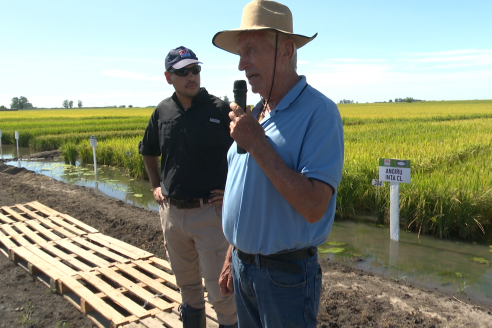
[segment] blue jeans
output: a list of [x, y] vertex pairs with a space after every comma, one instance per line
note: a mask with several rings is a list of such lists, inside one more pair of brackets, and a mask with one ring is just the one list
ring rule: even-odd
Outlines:
[[257, 327], [272, 328], [303, 328], [312, 328], [316, 327], [321, 288], [321, 279], [322, 275], [316, 254], [306, 259], [292, 262], [300, 265], [302, 269], [300, 274], [294, 274], [260, 267], [258, 256], [255, 263], [249, 264], [240, 262], [235, 249], [232, 255], [232, 267], [234, 290], [236, 300], [239, 328], [253, 328]]

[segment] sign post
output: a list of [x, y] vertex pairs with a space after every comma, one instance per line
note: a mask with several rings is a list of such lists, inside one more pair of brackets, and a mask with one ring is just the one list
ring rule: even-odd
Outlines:
[[399, 233], [400, 220], [399, 219], [399, 187], [400, 183], [410, 183], [410, 160], [388, 159], [379, 159], [379, 181], [390, 181], [390, 239], [398, 242], [400, 238]]
[[19, 132], [17, 131], [15, 131], [15, 135], [17, 150], [17, 159], [20, 160], [19, 155], [19, 142], [18, 144], [19, 136]]
[[93, 154], [94, 168], [94, 172], [97, 180], [97, 167], [96, 154], [97, 140], [96, 136], [90, 136], [90, 145], [92, 146], [93, 150]]
[[2, 139], [2, 132], [0, 128], [0, 153], [2, 161], [3, 159], [3, 151], [1, 139]]

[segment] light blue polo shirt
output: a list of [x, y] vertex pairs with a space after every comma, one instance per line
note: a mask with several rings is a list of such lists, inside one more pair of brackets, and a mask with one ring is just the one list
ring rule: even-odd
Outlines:
[[[341, 179], [344, 154], [343, 127], [338, 109], [334, 102], [306, 83], [305, 75], [286, 95], [272, 112], [264, 118], [261, 124], [265, 131], [267, 140], [288, 167], [310, 178], [322, 181], [330, 185], [335, 191], [325, 214], [318, 222], [310, 224], [290, 205], [276, 189], [250, 154], [237, 154], [237, 145], [234, 141], [228, 153], [228, 173], [225, 192], [222, 218], [224, 234], [230, 244], [247, 253], [267, 255], [289, 250], [321, 245], [328, 238], [334, 219], [336, 204], [336, 192]], [[261, 106], [261, 101], [254, 110]]]

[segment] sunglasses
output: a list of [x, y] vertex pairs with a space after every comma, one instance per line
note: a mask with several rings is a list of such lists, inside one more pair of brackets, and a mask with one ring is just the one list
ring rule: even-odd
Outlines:
[[184, 77], [188, 76], [189, 72], [191, 71], [193, 75], [195, 75], [199, 74], [201, 70], [201, 66], [197, 65], [190, 68], [173, 69], [169, 70], [169, 72], [178, 76]]

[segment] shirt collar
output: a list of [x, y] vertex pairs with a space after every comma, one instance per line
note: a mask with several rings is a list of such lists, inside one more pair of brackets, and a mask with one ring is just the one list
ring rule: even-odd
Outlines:
[[[198, 93], [192, 100], [192, 102], [191, 106], [188, 110], [192, 109], [194, 107], [204, 99], [208, 96], [208, 94], [207, 90], [203, 87], [201, 87]], [[174, 92], [171, 98], [172, 98], [178, 107], [182, 110], [184, 110], [183, 109], [176, 95], [176, 92]]]

